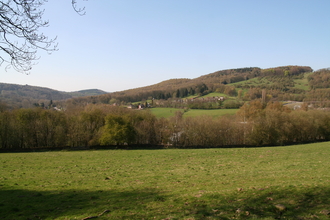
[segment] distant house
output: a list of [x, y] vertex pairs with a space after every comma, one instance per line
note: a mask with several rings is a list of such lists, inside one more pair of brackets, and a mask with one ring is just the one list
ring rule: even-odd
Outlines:
[[61, 111], [62, 110], [56, 107], [53, 107], [53, 109], [57, 111]]
[[218, 97], [218, 101], [224, 101], [224, 97], [223, 96], [219, 96], [221, 97]]

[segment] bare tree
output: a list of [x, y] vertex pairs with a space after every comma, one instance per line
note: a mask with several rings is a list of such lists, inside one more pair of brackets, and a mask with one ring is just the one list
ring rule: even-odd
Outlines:
[[[48, 0], [0, 0], [0, 65], [7, 63], [6, 68], [12, 67], [17, 71], [28, 74], [34, 64], [35, 61], [39, 59], [37, 53], [40, 49], [50, 53], [57, 50], [56, 38], [49, 38], [39, 31], [41, 29], [49, 26], [49, 22], [43, 20], [43, 15], [44, 11], [42, 7]], [[71, 0], [73, 8], [78, 14], [83, 15], [84, 13], [84, 8], [77, 7], [76, 0]]]

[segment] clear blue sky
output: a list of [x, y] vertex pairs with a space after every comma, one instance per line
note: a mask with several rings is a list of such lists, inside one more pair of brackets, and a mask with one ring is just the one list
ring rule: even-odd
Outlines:
[[46, 3], [45, 19], [49, 20], [50, 26], [42, 31], [50, 37], [58, 36], [59, 50], [49, 55], [43, 52], [38, 53], [41, 57], [28, 76], [12, 70], [5, 71], [4, 66], [0, 66], [0, 82], [47, 87], [62, 91], [73, 91], [95, 88], [111, 92], [150, 85], [172, 78], [194, 78], [223, 69], [247, 67], [258, 67], [265, 68], [289, 65], [298, 65], [311, 66], [314, 70], [330, 67], [330, 0], [139, 0], [77, 0], [79, 5], [86, 7], [86, 16], [79, 16], [73, 11], [69, 0], [50, 0]]

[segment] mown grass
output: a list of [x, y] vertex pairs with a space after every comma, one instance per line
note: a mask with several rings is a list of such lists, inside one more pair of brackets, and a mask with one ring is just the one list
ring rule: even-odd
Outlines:
[[[221, 149], [180, 149], [158, 150], [113, 150], [62, 152], [24, 153], [6, 153], [0, 154], [1, 175], [0, 180], [0, 207], [1, 219], [84, 219], [95, 216], [99, 219], [271, 219], [279, 218], [286, 219], [330, 219], [327, 214], [330, 209], [330, 153], [329, 142], [325, 143], [280, 147]], [[275, 207], [279, 204], [286, 208], [282, 211]]]
[[194, 109], [190, 109], [190, 110], [184, 113], [184, 117], [195, 117], [199, 116], [206, 115], [214, 117], [218, 117], [226, 115], [234, 115], [239, 110], [237, 109], [212, 109], [208, 110]]
[[187, 111], [182, 110], [184, 109], [170, 108], [151, 108], [150, 110], [156, 117], [160, 118], [162, 117], [167, 118], [175, 116], [176, 111], [180, 111], [184, 113], [184, 117], [194, 117], [206, 115], [214, 117], [218, 117], [226, 115], [234, 115], [239, 110], [237, 109], [212, 109], [208, 110], [200, 109], [190, 109]]
[[201, 96], [205, 98], [210, 97], [219, 97], [223, 96], [224, 97], [228, 97], [228, 95], [223, 93], [214, 92], [210, 93], [206, 94], [208, 95]]
[[178, 111], [184, 112], [184, 110], [183, 109], [173, 108], [160, 108], [156, 107], [158, 108], [151, 108], [149, 109], [153, 115], [154, 114], [157, 118], [167, 118], [175, 116], [175, 113]]

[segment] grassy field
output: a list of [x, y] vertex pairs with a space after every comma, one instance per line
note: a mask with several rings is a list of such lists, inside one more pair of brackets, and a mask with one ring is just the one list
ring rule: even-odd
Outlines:
[[310, 87], [308, 85], [308, 76], [312, 74], [313, 73], [307, 73], [303, 76], [305, 77], [301, 79], [296, 79], [294, 80], [295, 84], [295, 87], [301, 89], [306, 90], [306, 91], [310, 89]]
[[184, 112], [184, 117], [194, 117], [198, 116], [207, 115], [214, 117], [218, 117], [229, 114], [232, 115], [233, 115], [239, 110], [237, 109], [212, 109], [208, 110], [198, 109], [189, 109], [189, 111], [185, 112], [181, 109], [171, 108], [151, 108], [150, 110], [156, 117], [161, 118], [162, 117], [167, 118], [171, 117], [175, 115], [175, 112], [180, 111]]
[[184, 117], [194, 117], [199, 116], [206, 115], [214, 117], [219, 117], [225, 115], [234, 115], [239, 110], [237, 109], [212, 109], [208, 110], [196, 109], [190, 109], [190, 110], [184, 113]]
[[161, 117], [168, 118], [174, 116], [175, 116], [175, 112], [179, 111], [183, 112], [184, 111], [183, 109], [171, 108], [151, 108], [150, 110], [156, 117], [161, 118]]
[[207, 97], [221, 97], [222, 96], [227, 98], [229, 96], [227, 94], [215, 92], [211, 92], [213, 93], [210, 93], [206, 95], [202, 96], [202, 97], [206, 98]]
[[19, 220], [34, 219], [89, 219], [93, 217], [100, 219], [253, 219], [329, 219], [330, 201], [330, 153], [329, 142], [322, 143], [282, 147], [220, 149], [191, 149], [145, 150], [111, 150], [64, 152], [22, 153], [0, 153], [1, 176], [0, 181], [0, 207], [1, 219]]
[[[258, 78], [253, 78], [246, 81], [242, 81], [235, 83], [229, 84], [232, 85], [248, 85], [257, 87], [262, 85], [266, 85], [269, 86], [273, 84], [275, 84], [266, 78], [262, 78], [256, 77]], [[312, 74], [313, 73], [305, 73], [303, 78], [301, 79], [294, 79], [294, 87], [297, 88], [302, 89], [306, 91], [310, 89], [308, 85], [308, 76]]]

